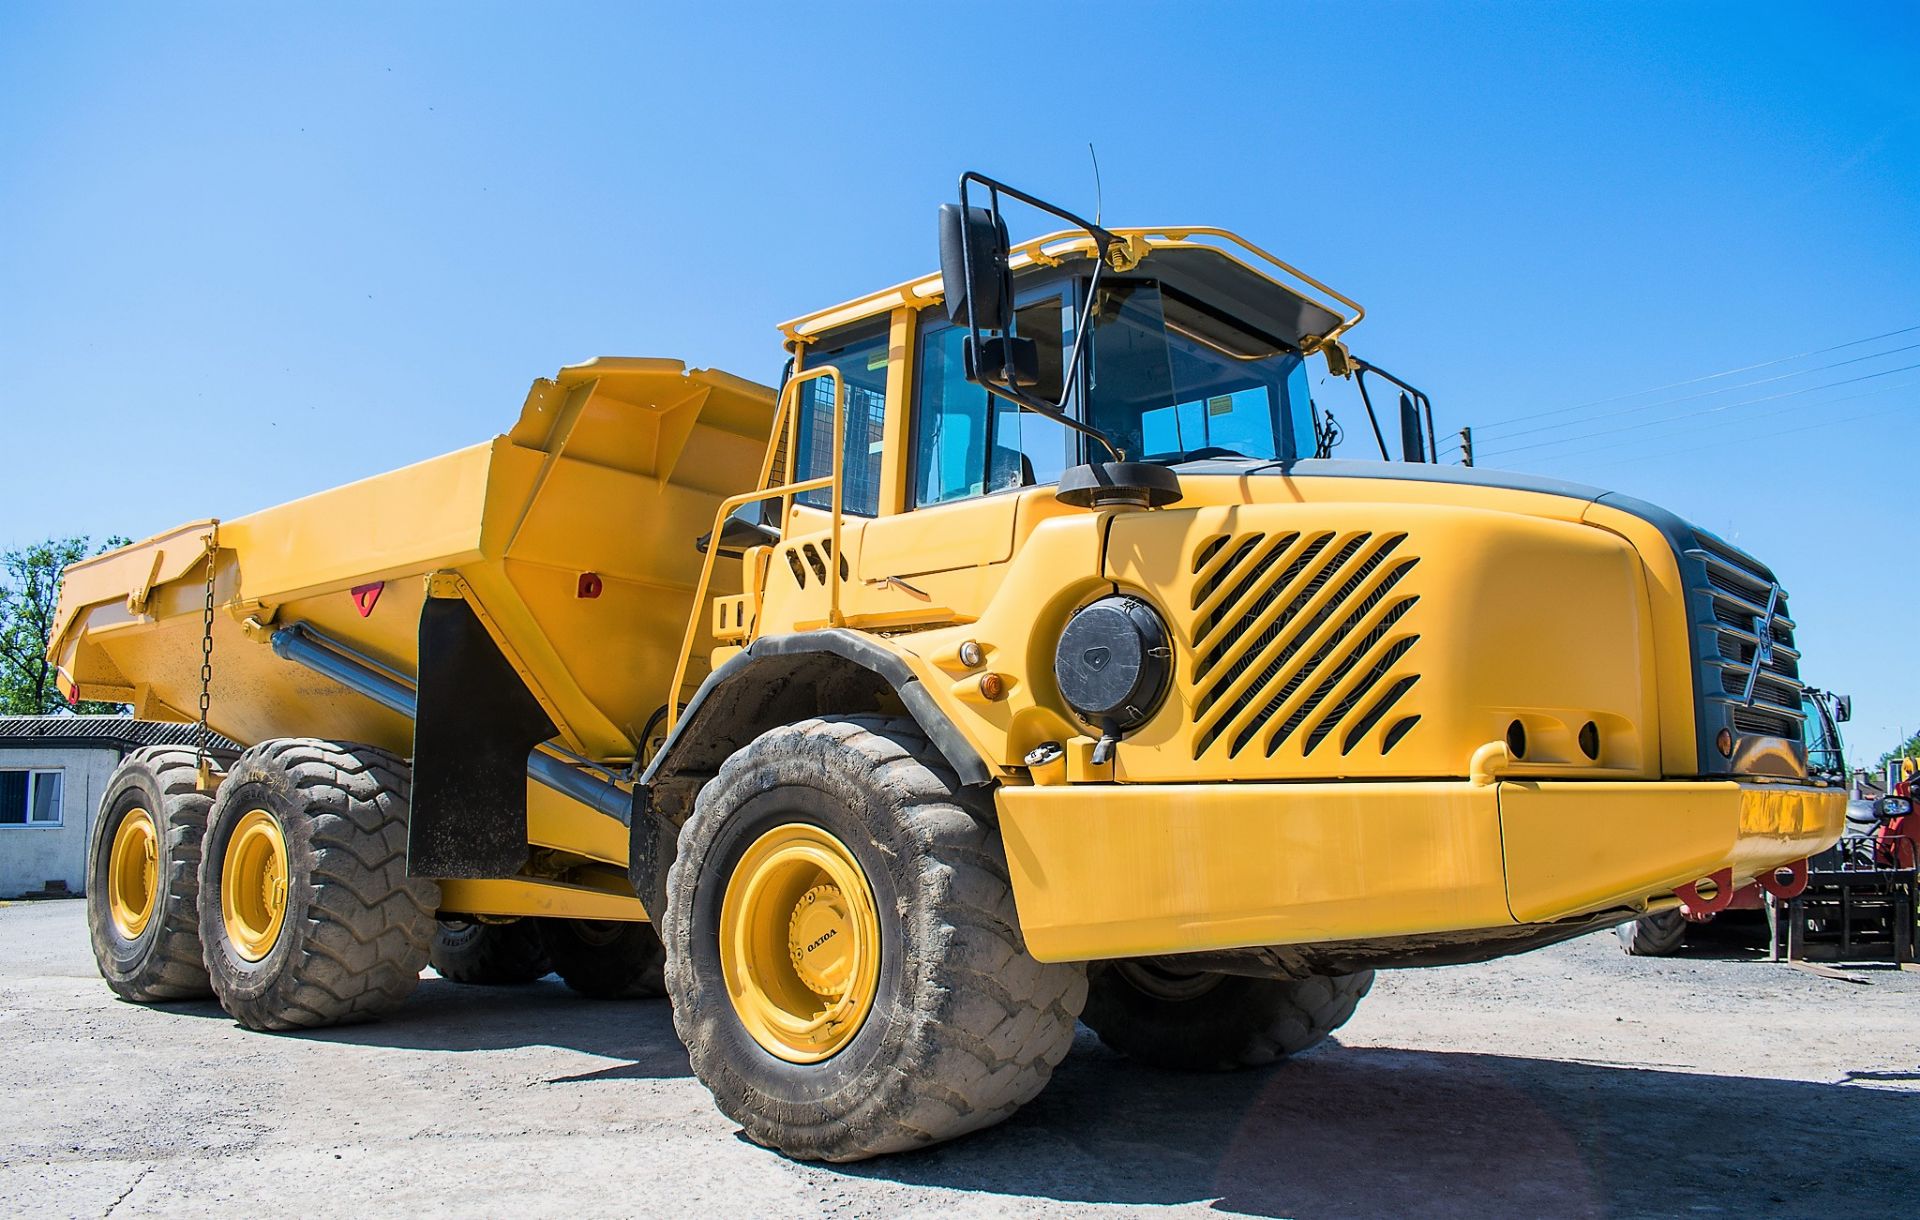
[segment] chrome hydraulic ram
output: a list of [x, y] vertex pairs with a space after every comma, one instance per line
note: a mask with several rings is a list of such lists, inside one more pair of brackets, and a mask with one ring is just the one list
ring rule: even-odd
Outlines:
[[[412, 685], [400, 674], [302, 623], [293, 623], [273, 631], [270, 645], [277, 656], [314, 671], [411, 719], [416, 715], [416, 697]], [[601, 779], [541, 749], [530, 753], [527, 766], [531, 779], [626, 825], [631, 819], [632, 795], [609, 778]]]

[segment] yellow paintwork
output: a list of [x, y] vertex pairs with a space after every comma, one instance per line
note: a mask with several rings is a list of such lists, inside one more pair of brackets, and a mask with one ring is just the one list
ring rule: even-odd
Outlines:
[[[570, 367], [534, 385], [512, 430], [489, 442], [219, 524], [211, 725], [241, 743], [295, 735], [366, 742], [407, 754], [412, 744], [411, 721], [274, 654], [266, 644], [275, 625], [303, 621], [408, 677], [416, 671], [418, 617], [433, 574], [471, 604], [561, 729], [563, 745], [607, 763], [631, 760], [646, 722], [664, 702], [680, 630], [695, 609], [692, 587], [701, 559], [692, 546], [720, 499], [747, 486], [771, 420], [773, 391], [717, 371], [687, 370], [676, 360], [604, 359]], [[202, 521], [74, 566], [66, 574], [50, 651], [67, 694], [132, 701], [139, 715], [188, 721], [197, 706], [206, 546], [215, 523]], [[627, 859], [626, 828], [541, 786], [528, 785], [531, 843], [619, 866]], [[385, 581], [371, 615], [358, 613], [350, 589]], [[598, 597], [578, 596], [583, 572], [600, 578]], [[582, 528], [587, 518], [633, 524], [617, 528]], [[715, 581], [722, 591], [738, 587], [729, 569]], [[694, 664], [688, 682], [704, 677], [705, 664]]]
[[132, 941], [143, 933], [155, 909], [158, 885], [158, 835], [153, 817], [146, 809], [136, 807], [125, 814], [116, 829], [110, 849], [107, 876], [109, 916], [122, 937]]
[[1073, 960], [1492, 929], [1547, 922], [1601, 910], [1637, 908], [1728, 866], [1737, 884], [1831, 843], [1845, 820], [1845, 793], [1835, 790], [1725, 783], [1413, 783], [1004, 787], [996, 798], [1026, 945], [1041, 960]]
[[1503, 838], [1509, 874], [1509, 899], [1515, 919], [1525, 922], [1556, 918], [1560, 912], [1619, 906], [1731, 868], [1736, 885], [1826, 848], [1844, 828], [1847, 801], [1844, 790], [1724, 782], [1647, 784], [1623, 783], [1507, 783], [1500, 785]]
[[[922, 277], [783, 325], [796, 368], [783, 393], [669, 361], [593, 360], [535, 384], [514, 427], [493, 442], [218, 525], [212, 726], [244, 742], [291, 734], [365, 741], [406, 752], [409, 721], [270, 653], [274, 626], [300, 620], [411, 676], [424, 598], [464, 598], [560, 729], [557, 745], [618, 769], [645, 751], [643, 727], [687, 698], [711, 669], [761, 637], [832, 627], [859, 631], [900, 659], [1002, 786], [998, 789], [1023, 926], [1036, 953], [1058, 959], [1495, 928], [1671, 902], [1672, 888], [1726, 867], [1742, 877], [1824, 846], [1840, 826], [1833, 793], [1686, 782], [1697, 768], [1691, 651], [1680, 571], [1660, 531], [1624, 511], [1571, 496], [1405, 479], [1187, 474], [1180, 503], [1163, 510], [1069, 508], [1041, 486], [910, 509], [914, 357], [923, 311], [940, 300], [939, 277]], [[51, 647], [64, 692], [131, 701], [141, 714], [189, 720], [197, 697], [205, 557], [216, 523], [201, 521], [69, 570]], [[1116, 590], [1151, 601], [1170, 625], [1175, 676], [1166, 700], [1104, 763], [1053, 684], [1053, 645], [1075, 609]], [[636, 900], [580, 877], [587, 862], [625, 863], [626, 828], [530, 785], [529, 840], [575, 871], [559, 879], [443, 883], [444, 910], [474, 914], [640, 918]], [[734, 1001], [776, 1055], [829, 1055], [853, 1017], [840, 1007], [825, 1034], [800, 1002], [840, 976], [767, 956], [792, 950], [795, 906], [812, 881], [781, 910], [737, 919]], [[844, 394], [836, 369], [806, 360], [813, 341], [849, 323], [885, 318], [889, 352], [876, 516], [842, 513]], [[1121, 230], [1120, 265], [1199, 245], [1325, 306], [1340, 322], [1308, 343], [1337, 365], [1360, 306], [1231, 233], [1192, 228]], [[777, 499], [782, 537], [735, 562], [690, 545], [736, 506]], [[799, 386], [833, 379], [832, 467], [796, 481]], [[1095, 255], [1088, 237], [1052, 234], [1015, 248], [1016, 271]], [[820, 866], [842, 898], [820, 906], [844, 944], [869, 934], [845, 875]], [[374, 613], [361, 617], [347, 590], [384, 580]], [[1030, 773], [1024, 757], [1049, 741], [1064, 747], [1059, 761]], [[795, 502], [807, 490], [830, 491], [828, 510]], [[774, 859], [765, 874], [787, 886], [795, 869]], [[1586, 723], [1598, 733], [1597, 758], [1577, 745]], [[1528, 743], [1519, 756], [1505, 744], [1516, 723]]]
[[628, 893], [615, 892], [612, 888], [532, 878], [500, 880], [445, 879], [439, 882], [441, 912], [486, 916], [536, 916], [636, 922], [648, 922], [648, 915], [641, 903]]
[[284, 925], [288, 895], [288, 851], [283, 831], [277, 819], [266, 810], [254, 809], [243, 815], [228, 841], [222, 864], [221, 890], [223, 931], [238, 954], [247, 961], [260, 961], [270, 953]]
[[722, 971], [732, 1005], [744, 1028], [769, 1054], [794, 1063], [815, 1063], [836, 1054], [857, 1034], [873, 1005], [878, 987], [881, 945], [879, 918], [871, 888], [851, 850], [831, 833], [815, 825], [795, 823], [772, 828], [751, 844], [725, 880], [718, 933]]

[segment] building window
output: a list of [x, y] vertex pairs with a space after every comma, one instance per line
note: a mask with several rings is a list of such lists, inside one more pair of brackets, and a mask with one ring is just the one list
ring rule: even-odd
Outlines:
[[57, 770], [0, 769], [0, 827], [59, 827], [62, 821], [62, 772]]

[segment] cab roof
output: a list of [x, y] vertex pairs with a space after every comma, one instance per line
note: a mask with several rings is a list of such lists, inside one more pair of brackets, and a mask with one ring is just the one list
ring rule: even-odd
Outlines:
[[[1357, 325], [1365, 315], [1363, 306], [1228, 230], [1203, 227], [1110, 230], [1124, 242], [1110, 259], [1114, 271], [1129, 271], [1141, 266], [1227, 313], [1304, 351], [1311, 351]], [[821, 334], [904, 307], [920, 309], [943, 300], [941, 277], [935, 272], [784, 323], [779, 327], [790, 349], [812, 342]], [[1096, 256], [1094, 239], [1084, 231], [1056, 232], [1013, 246], [1010, 264], [1016, 276]]]

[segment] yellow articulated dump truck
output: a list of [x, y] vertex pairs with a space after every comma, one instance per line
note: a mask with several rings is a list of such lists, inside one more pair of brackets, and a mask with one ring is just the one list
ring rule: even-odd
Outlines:
[[[1155, 1064], [1212, 1070], [1267, 1063], [1315, 1044], [1348, 1019], [1380, 969], [1486, 960], [1776, 877], [1839, 835], [1846, 797], [1807, 772], [1794, 629], [1774, 573], [1753, 557], [1651, 505], [1585, 487], [1434, 463], [1425, 397], [1348, 349], [1359, 306], [1237, 236], [1211, 228], [1110, 230], [972, 173], [940, 216], [941, 271], [783, 325], [788, 365], [778, 390], [666, 360], [597, 359], [536, 382], [509, 432], [481, 445], [235, 520], [197, 522], [69, 569], [50, 648], [66, 693], [205, 724], [247, 747], [237, 756], [164, 748], [130, 755], [106, 793], [90, 858], [89, 919], [100, 970], [117, 993], [141, 1003], [212, 994], [244, 1025], [287, 1030], [379, 1016], [405, 999], [430, 959], [453, 980], [504, 984], [555, 971], [589, 995], [666, 995], [696, 1075], [753, 1139], [796, 1157], [851, 1160], [942, 1140], [999, 1121], [1041, 1090], [1082, 1020], [1115, 1050]], [[1379, 461], [1334, 458], [1338, 429], [1310, 392], [1309, 359], [1339, 379], [1398, 390], [1400, 458], [1375, 419]], [[1016, 245], [1000, 214], [1011, 199], [1057, 215], [1070, 229]]]

